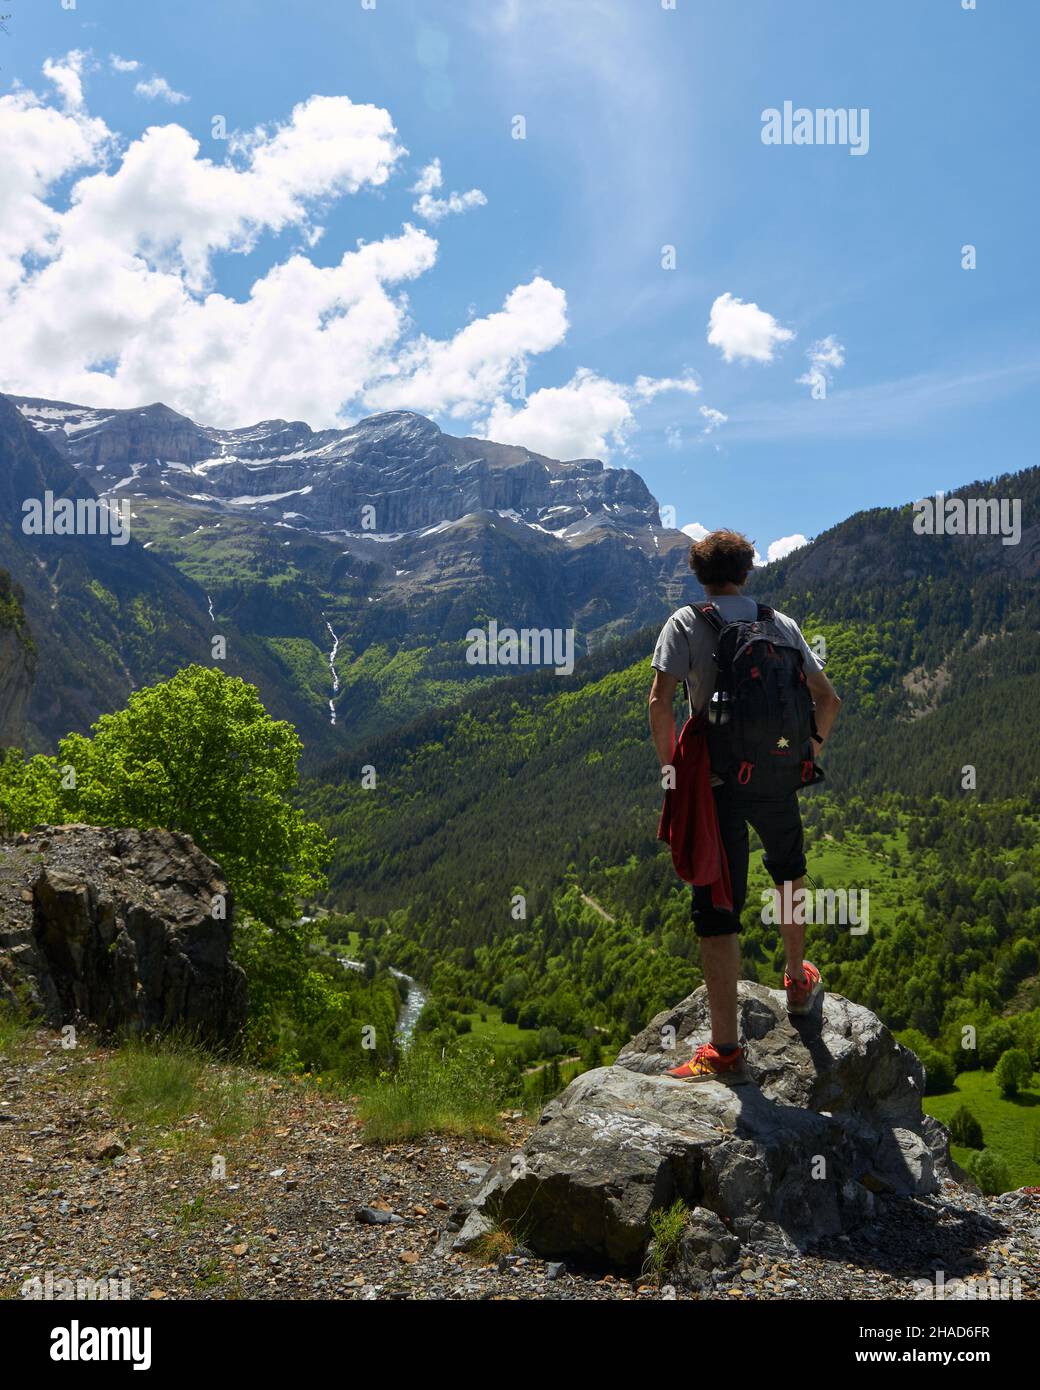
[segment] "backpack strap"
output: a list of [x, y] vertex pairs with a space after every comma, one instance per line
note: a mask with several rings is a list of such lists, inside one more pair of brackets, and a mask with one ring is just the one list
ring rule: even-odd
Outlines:
[[761, 622], [766, 621], [772, 621], [775, 617], [775, 611], [770, 607], [759, 602], [757, 605], [757, 620]]
[[725, 625], [717, 605], [713, 601], [691, 605], [692, 611], [706, 621], [716, 634], [720, 633]]
[[[703, 619], [718, 637], [725, 625], [717, 605], [710, 601], [699, 604], [691, 604], [690, 607], [695, 616]], [[688, 680], [684, 682], [689, 713], [692, 717], [693, 709], [691, 688]]]

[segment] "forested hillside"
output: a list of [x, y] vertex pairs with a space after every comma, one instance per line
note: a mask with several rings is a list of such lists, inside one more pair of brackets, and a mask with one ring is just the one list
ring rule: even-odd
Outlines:
[[[1040, 916], [1035, 897], [1040, 742], [1034, 693], [1040, 662], [1035, 533], [1026, 527], [1019, 546], [1002, 546], [999, 537], [917, 537], [907, 508], [858, 515], [754, 578], [756, 594], [800, 619], [807, 638], [826, 650], [828, 672], [844, 699], [840, 722], [825, 751], [826, 783], [803, 798], [815, 886], [869, 892], [868, 928], [810, 927], [813, 958], [824, 968], [828, 985], [876, 1010], [891, 1026], [933, 1041], [932, 1072], [937, 1081], [979, 1061], [960, 1049], [961, 1029], [970, 1025], [1007, 1046], [1008, 1027], [1036, 1052], [1035, 976], [1040, 942]], [[336, 839], [329, 899], [367, 939], [371, 951], [433, 984], [429, 1027], [517, 1027], [539, 1054], [596, 1053], [700, 981], [687, 897], [655, 835], [661, 791], [645, 718], [655, 628], [648, 628], [581, 663], [571, 678], [545, 674], [496, 686], [343, 756], [307, 786], [306, 804]], [[776, 930], [760, 921], [765, 875], [756, 857], [743, 935], [746, 972], [772, 984], [780, 977]], [[1040, 475], [1035, 471], [962, 491], [1021, 496], [1029, 518]]]
[[808, 636], [821, 631], [828, 637], [831, 671], [847, 703], [831, 755], [831, 773], [867, 793], [895, 789], [914, 794], [957, 795], [964, 765], [976, 768], [978, 794], [990, 798], [1029, 791], [1037, 780], [1040, 715], [1034, 693], [1040, 666], [1040, 528], [1036, 520], [1040, 498], [1040, 468], [959, 487], [949, 498], [1012, 498], [1021, 504], [1021, 534], [1016, 544], [1004, 544], [1000, 535], [917, 535], [910, 506], [859, 513], [761, 573], [761, 595], [800, 619]]
[[[450, 977], [448, 960], [461, 969], [452, 991], [486, 999], [505, 984], [516, 954], [523, 956], [524, 987], [515, 981], [498, 1003], [529, 1003], [552, 995], [560, 978], [577, 987], [603, 985], [598, 1006], [589, 998], [569, 1015], [623, 1033], [695, 978], [686, 893], [675, 878], [667, 851], [655, 842], [659, 784], [644, 732], [645, 660], [571, 690], [475, 704], [457, 719], [430, 720], [366, 750], [377, 785], [311, 788], [308, 804], [339, 838], [330, 882], [337, 907], [391, 922], [394, 959], [411, 972], [442, 983]], [[1014, 943], [1038, 940], [1032, 888], [1036, 871], [1036, 796], [986, 801], [966, 792], [961, 800], [863, 794], [833, 784], [802, 799], [811, 841], [810, 870], [818, 886], [872, 891], [870, 929], [861, 936], [831, 927], [814, 947], [830, 967], [831, 984], [876, 1009], [895, 1027], [916, 1027], [932, 1037], [954, 1022], [947, 1009], [1000, 1008], [1035, 967], [1036, 951]], [[746, 960], [776, 974], [776, 936], [757, 921], [762, 902], [752, 893], [746, 913]], [[569, 1010], [532, 1011], [530, 1022], [563, 1027]], [[620, 972], [607, 971], [597, 948], [628, 962]], [[526, 918], [516, 920], [514, 895], [524, 895]]]
[[[571, 860], [617, 863], [653, 844], [660, 789], [645, 724], [654, 628], [605, 648], [566, 678], [548, 674], [514, 680], [424, 718], [338, 759], [311, 783], [310, 802], [340, 839], [331, 885], [345, 904], [374, 909], [405, 904], [426, 891], [436, 903], [457, 899], [465, 918], [481, 924], [517, 883], [533, 893], [554, 882]], [[826, 751], [827, 791], [839, 801], [899, 792], [912, 797], [994, 798], [1035, 795], [1040, 779], [1040, 717], [1032, 692], [1040, 666], [1040, 607], [1028, 530], [1015, 548], [994, 537], [916, 537], [906, 508], [856, 516], [788, 559], [753, 576], [756, 594], [798, 618], [809, 641], [825, 646], [828, 673], [844, 699], [841, 721]], [[1034, 470], [999, 484], [1035, 502], [1040, 472]], [[962, 772], [974, 768], [975, 789]]]

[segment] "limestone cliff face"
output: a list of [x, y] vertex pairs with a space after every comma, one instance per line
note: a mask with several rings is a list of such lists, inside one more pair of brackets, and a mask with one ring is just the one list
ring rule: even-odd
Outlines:
[[25, 733], [25, 716], [35, 672], [35, 653], [25, 620], [19, 591], [12, 585], [6, 571], [0, 571], [0, 748], [22, 745]]
[[[341, 429], [313, 429], [304, 422], [268, 419], [243, 429], [217, 429], [191, 420], [162, 404], [118, 411], [37, 398], [0, 398], [0, 504], [4, 499], [5, 431], [11, 439], [10, 456], [46, 457], [48, 476], [128, 504], [132, 542], [124, 548], [86, 546], [75, 596], [47, 592], [47, 577], [67, 586], [76, 577], [67, 566], [40, 569], [59, 549], [15, 540], [22, 555], [7, 560], [0, 528], [0, 560], [24, 586], [41, 660], [29, 720], [46, 744], [124, 703], [130, 690], [191, 661], [209, 661], [210, 618], [203, 631], [174, 633], [169, 608], [186, 613], [188, 594], [164, 599], [165, 630], [150, 621], [157, 602], [143, 595], [148, 631], [158, 634], [148, 665], [140, 661], [142, 596], [125, 590], [153, 571], [154, 587], [170, 588], [168, 566], [232, 631], [228, 661], [242, 661], [238, 674], [256, 684], [271, 714], [293, 721], [309, 749], [339, 751], [344, 738], [366, 737], [427, 706], [409, 691], [403, 712], [368, 684], [367, 652], [421, 649], [419, 689], [434, 667], [460, 684], [486, 675], [463, 659], [465, 633], [493, 616], [505, 627], [572, 630], [579, 657], [601, 637], [660, 623], [667, 612], [702, 595], [688, 564], [689, 536], [663, 524], [657, 502], [636, 472], [587, 458], [558, 460], [514, 444], [451, 435], [415, 411], [385, 412]], [[319, 672], [336, 640], [341, 679], [348, 663], [358, 668], [336, 699], [334, 724]], [[10, 499], [12, 512], [41, 485], [30, 477]], [[68, 614], [59, 644], [49, 639]], [[83, 651], [83, 636], [95, 635], [92, 652]]]
[[14, 398], [27, 419], [99, 490], [131, 488], [133, 495], [155, 494], [253, 514], [267, 521], [328, 532], [362, 533], [364, 527], [383, 536], [414, 532], [481, 512], [498, 513], [540, 529], [546, 535], [580, 534], [591, 526], [608, 525], [626, 534], [661, 531], [658, 505], [637, 472], [606, 467], [598, 459], [554, 460], [519, 446], [445, 434], [430, 420], [414, 412], [396, 411], [369, 417], [346, 429], [313, 430], [301, 421], [268, 420], [244, 429], [220, 430], [198, 424], [159, 403], [139, 410], [107, 410], [27, 398]]

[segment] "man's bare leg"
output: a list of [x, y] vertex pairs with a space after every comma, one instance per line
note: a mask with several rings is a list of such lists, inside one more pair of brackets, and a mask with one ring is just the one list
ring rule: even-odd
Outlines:
[[712, 1031], [711, 1041], [718, 1047], [738, 1046], [737, 984], [740, 968], [739, 936], [735, 932], [726, 935], [700, 937], [702, 971], [708, 994]]
[[791, 891], [787, 901], [781, 889], [777, 889], [780, 918], [780, 929], [785, 949], [786, 973], [790, 979], [800, 984], [805, 982], [803, 959], [805, 931], [805, 909], [802, 897], [805, 881], [803, 876], [791, 882]]

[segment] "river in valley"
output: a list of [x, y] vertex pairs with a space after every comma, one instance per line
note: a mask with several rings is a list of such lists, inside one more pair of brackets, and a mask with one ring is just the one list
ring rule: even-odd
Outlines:
[[[405, 988], [405, 998], [399, 1014], [395, 1030], [395, 1038], [399, 1047], [404, 1051], [410, 1045], [417, 1022], [428, 997], [425, 992], [412, 977], [390, 966], [390, 972]], [[359, 972], [364, 970], [364, 963], [338, 956], [339, 963], [346, 967]]]

